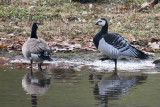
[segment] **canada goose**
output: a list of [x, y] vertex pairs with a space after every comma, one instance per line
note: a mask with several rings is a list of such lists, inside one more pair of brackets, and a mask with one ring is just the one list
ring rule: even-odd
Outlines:
[[51, 80], [51, 77], [44, 72], [39, 72], [39, 70], [35, 71], [35, 69], [32, 73], [30, 72], [26, 73], [22, 80], [22, 86], [27, 93], [31, 95], [40, 95], [45, 94], [45, 93], [48, 89], [51, 83], [50, 84]]
[[125, 39], [119, 34], [115, 33], [108, 33], [108, 24], [106, 19], [102, 18], [100, 18], [96, 23], [95, 25], [99, 25], [103, 27], [102, 28], [101, 31], [94, 36], [93, 41], [97, 49], [104, 54], [109, 57], [109, 58], [114, 60], [115, 64], [115, 70], [117, 70], [117, 59], [121, 57], [133, 57], [143, 59], [147, 59], [148, 57], [148, 56], [139, 50], [134, 47]]
[[39, 72], [39, 70], [35, 71], [26, 73], [22, 80], [22, 86], [27, 93], [28, 95], [29, 93], [31, 95], [31, 99], [32, 107], [37, 107], [38, 99], [38, 97], [36, 96], [43, 95], [44, 95], [49, 88], [51, 84], [51, 80], [52, 78], [44, 72]]
[[39, 39], [37, 35], [38, 23], [34, 22], [36, 23], [33, 23], [31, 34], [31, 35], [28, 39], [23, 45], [22, 48], [22, 52], [25, 58], [30, 60], [31, 64], [31, 68], [32, 70], [32, 65], [33, 61], [36, 62], [38, 62], [38, 68], [42, 70], [41, 66], [44, 60], [52, 61], [52, 59], [50, 57], [51, 51], [49, 47], [46, 42], [42, 39]]

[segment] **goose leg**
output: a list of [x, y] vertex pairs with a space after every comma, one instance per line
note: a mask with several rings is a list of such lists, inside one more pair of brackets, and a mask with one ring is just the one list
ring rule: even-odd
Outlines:
[[31, 64], [30, 68], [32, 69], [33, 59], [34, 58], [30, 58], [30, 62]]
[[31, 72], [31, 76], [33, 74], [32, 70], [32, 66], [33, 60], [34, 59], [30, 58], [31, 67], [30, 65]]
[[31, 99], [32, 107], [37, 107], [37, 95], [35, 94], [31, 94]]
[[42, 67], [41, 67], [43, 62], [42, 62], [38, 64], [38, 69], [42, 71]]
[[117, 71], [117, 59], [114, 59], [115, 65], [115, 71]]
[[31, 69], [31, 73], [30, 71], [31, 75], [33, 75], [32, 68]]

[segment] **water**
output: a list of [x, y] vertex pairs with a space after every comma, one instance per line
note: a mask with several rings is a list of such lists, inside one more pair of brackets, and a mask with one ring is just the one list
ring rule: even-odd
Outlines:
[[6, 68], [0, 69], [0, 107], [60, 107], [159, 107], [160, 103], [159, 101], [160, 97], [160, 83], [159, 85], [160, 77], [159, 68], [154, 68], [146, 70], [142, 68], [139, 73], [133, 69], [128, 71], [126, 70], [119, 70], [117, 75], [112, 72], [96, 72], [89, 69], [85, 69], [84, 67], [77, 71], [71, 67], [68, 68], [62, 67], [59, 68], [51, 66], [42, 72], [38, 71], [39, 70], [34, 69], [32, 74], [30, 73], [30, 69], [16, 69]]

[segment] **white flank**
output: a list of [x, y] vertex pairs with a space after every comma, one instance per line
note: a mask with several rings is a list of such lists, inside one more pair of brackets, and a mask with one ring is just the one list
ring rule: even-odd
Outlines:
[[107, 43], [104, 39], [103, 37], [99, 42], [98, 50], [109, 57], [115, 59], [113, 58], [118, 58], [120, 54], [119, 55], [119, 50], [115, 48], [111, 45]]
[[40, 57], [39, 59], [40, 54], [37, 54], [31, 53], [31, 57], [33, 58], [33, 61], [37, 62], [41, 62]]

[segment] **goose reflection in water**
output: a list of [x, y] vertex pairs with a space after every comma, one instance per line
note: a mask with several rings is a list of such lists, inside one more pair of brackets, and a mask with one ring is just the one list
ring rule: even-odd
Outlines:
[[45, 93], [48, 89], [50, 85], [51, 77], [48, 76], [45, 72], [41, 71], [32, 71], [28, 73], [23, 77], [22, 82], [22, 86], [27, 93], [28, 94], [32, 95], [31, 96], [31, 99], [32, 107], [37, 107], [37, 97], [38, 95], [42, 95], [45, 94]]
[[156, 69], [159, 73], [160, 69], [160, 59], [158, 59], [154, 61], [153, 64], [155, 64]]
[[72, 79], [72, 77], [76, 77], [77, 75], [76, 76], [76, 71], [72, 68], [58, 67], [54, 66], [50, 66], [50, 67], [47, 71], [48, 74], [52, 75], [52, 78], [57, 79]]
[[99, 107], [108, 107], [108, 101], [111, 100], [116, 100], [120, 99], [121, 95], [125, 95], [129, 89], [133, 89], [136, 85], [138, 85], [145, 82], [142, 82], [147, 79], [147, 75], [143, 74], [131, 74], [127, 73], [127, 75], [122, 75], [124, 74], [118, 75], [117, 72], [113, 72], [115, 73], [108, 77], [103, 77], [103, 75], [90, 75], [89, 79], [92, 80], [97, 80], [99, 81], [94, 83], [95, 85], [94, 90], [93, 94], [94, 93], [96, 99], [101, 100], [101, 105], [100, 103]]

